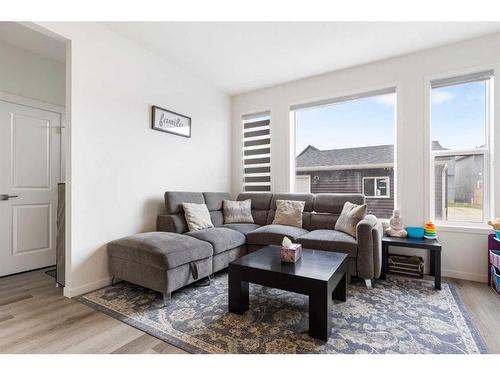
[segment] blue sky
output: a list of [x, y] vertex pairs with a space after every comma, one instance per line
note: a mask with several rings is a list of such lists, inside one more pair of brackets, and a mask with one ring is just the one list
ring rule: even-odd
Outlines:
[[475, 148], [485, 144], [485, 125], [486, 121], [485, 116], [486, 91], [484, 82], [474, 82], [470, 83], [434, 89], [432, 93], [432, 97], [433, 101], [431, 109], [431, 132], [433, 140], [439, 140], [443, 147], [451, 149], [458, 149]]
[[[320, 149], [328, 149], [356, 147], [385, 144], [393, 144], [395, 139], [395, 93], [381, 96], [333, 105], [297, 111], [296, 144], [296, 154], [300, 153], [307, 146], [312, 145]], [[432, 93], [432, 140], [439, 140], [443, 147], [454, 149], [470, 148], [484, 144], [485, 136], [485, 84], [481, 82], [476, 82], [436, 89]]]

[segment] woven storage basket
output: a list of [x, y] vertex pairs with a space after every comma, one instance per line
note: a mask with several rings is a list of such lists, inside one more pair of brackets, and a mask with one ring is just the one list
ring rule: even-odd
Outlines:
[[412, 256], [391, 254], [388, 258], [388, 271], [393, 274], [414, 277], [423, 278], [424, 272], [424, 263], [422, 257]]

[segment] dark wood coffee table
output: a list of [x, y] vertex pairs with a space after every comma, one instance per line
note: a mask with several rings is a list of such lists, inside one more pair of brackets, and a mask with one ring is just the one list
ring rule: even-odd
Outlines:
[[348, 258], [346, 254], [316, 250], [303, 249], [301, 259], [296, 263], [290, 263], [280, 262], [280, 246], [269, 246], [235, 260], [229, 264], [229, 311], [240, 315], [249, 309], [249, 282], [265, 286], [303, 294], [309, 296], [309, 336], [326, 341], [330, 335], [331, 327], [331, 319], [332, 299], [346, 301], [346, 276], [348, 268]]

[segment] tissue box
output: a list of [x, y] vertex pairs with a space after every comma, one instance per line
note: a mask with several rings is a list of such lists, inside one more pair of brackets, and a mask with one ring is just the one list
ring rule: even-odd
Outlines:
[[300, 244], [292, 244], [291, 247], [281, 247], [281, 261], [284, 262], [289, 262], [294, 263], [298, 261], [300, 259], [302, 251], [302, 245]]

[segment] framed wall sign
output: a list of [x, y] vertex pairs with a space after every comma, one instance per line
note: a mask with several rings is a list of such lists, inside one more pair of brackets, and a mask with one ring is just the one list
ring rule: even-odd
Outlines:
[[152, 106], [152, 129], [174, 134], [186, 137], [191, 137], [191, 118], [156, 106]]

